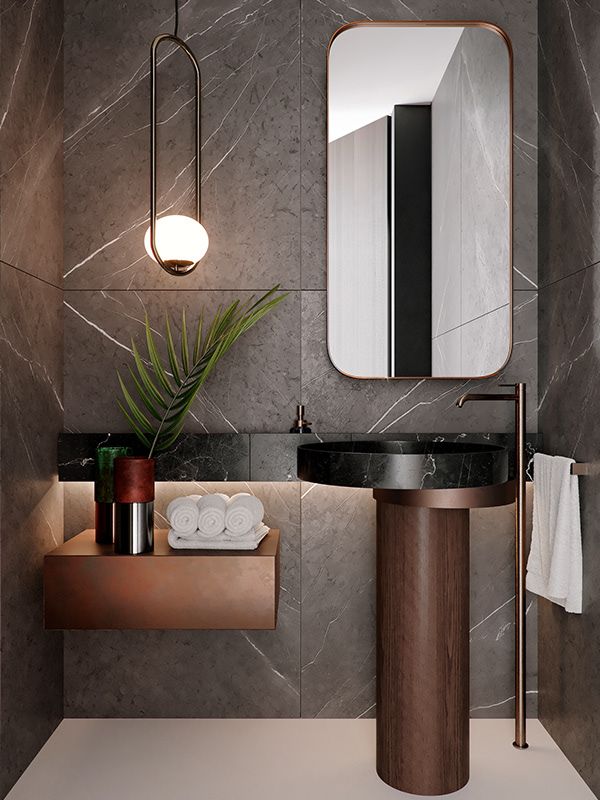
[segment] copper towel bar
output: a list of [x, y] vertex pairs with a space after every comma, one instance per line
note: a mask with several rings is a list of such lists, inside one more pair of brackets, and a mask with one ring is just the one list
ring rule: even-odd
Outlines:
[[600, 462], [594, 462], [590, 463], [576, 463], [571, 465], [571, 474], [579, 476], [589, 476], [600, 475]]

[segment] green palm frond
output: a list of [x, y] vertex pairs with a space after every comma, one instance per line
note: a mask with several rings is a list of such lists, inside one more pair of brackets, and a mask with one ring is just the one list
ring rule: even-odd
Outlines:
[[240, 337], [286, 297], [288, 293], [278, 294], [279, 286], [275, 286], [256, 301], [252, 298], [244, 303], [237, 300], [225, 307], [220, 305], [210, 324], [205, 327], [202, 311], [193, 336], [189, 337], [185, 310], [182, 315], [181, 338], [177, 349], [168, 314], [165, 321], [166, 365], [161, 358], [147, 314], [145, 321], [147, 360], [143, 358], [136, 343], [132, 339], [133, 364], [128, 370], [132, 384], [129, 388], [118, 372], [118, 377], [122, 395], [118, 404], [128, 423], [151, 457], [154, 453], [170, 448], [182, 431], [186, 416], [198, 392], [219, 361]]

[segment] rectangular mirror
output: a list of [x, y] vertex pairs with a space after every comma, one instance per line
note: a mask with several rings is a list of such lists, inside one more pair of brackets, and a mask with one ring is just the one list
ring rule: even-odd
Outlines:
[[353, 23], [340, 29], [331, 40], [328, 57], [328, 349], [337, 370], [355, 378], [478, 378], [498, 373], [506, 363], [512, 347], [512, 60], [509, 41], [500, 29], [485, 23], [375, 23]]

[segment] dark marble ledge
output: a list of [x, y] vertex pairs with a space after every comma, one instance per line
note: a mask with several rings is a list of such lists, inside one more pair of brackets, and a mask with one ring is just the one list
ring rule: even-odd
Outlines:
[[[513, 434], [485, 433], [398, 433], [384, 434], [347, 433], [311, 434], [252, 433], [210, 434], [187, 433], [182, 435], [170, 450], [157, 457], [156, 477], [158, 481], [241, 481], [280, 482], [297, 481], [296, 462], [298, 445], [321, 441], [376, 440], [394, 440], [415, 441], [430, 440], [454, 442], [458, 441], [497, 444], [508, 447], [510, 460], [509, 473], [513, 472]], [[129, 445], [139, 452], [137, 441], [132, 434], [63, 433], [58, 438], [58, 473], [60, 481], [94, 481], [94, 451], [99, 444]], [[528, 471], [532, 465], [533, 453], [541, 448], [541, 434], [527, 435]]]

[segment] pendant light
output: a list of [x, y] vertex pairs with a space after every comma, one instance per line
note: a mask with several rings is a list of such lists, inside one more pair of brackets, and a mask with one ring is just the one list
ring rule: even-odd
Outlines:
[[[188, 274], [194, 270], [207, 251], [209, 242], [208, 235], [201, 222], [201, 79], [199, 65], [193, 53], [178, 35], [178, 19], [179, 15], [178, 0], [175, 0], [175, 24], [173, 34], [161, 34], [155, 37], [151, 45], [151, 101], [150, 156], [151, 177], [150, 184], [150, 226], [146, 232], [144, 240], [145, 248], [149, 256], [170, 274], [179, 276]], [[157, 218], [157, 93], [156, 86], [157, 52], [162, 42], [170, 42], [176, 45], [187, 55], [194, 69], [195, 77], [195, 175], [196, 209], [195, 217], [179, 214], [172, 214]]]

